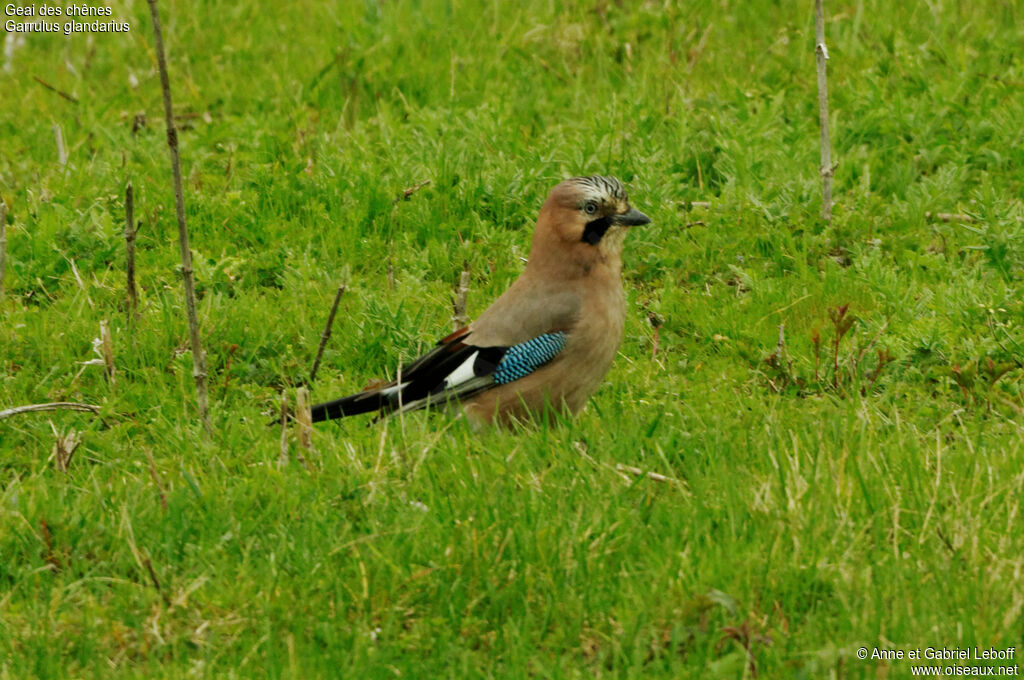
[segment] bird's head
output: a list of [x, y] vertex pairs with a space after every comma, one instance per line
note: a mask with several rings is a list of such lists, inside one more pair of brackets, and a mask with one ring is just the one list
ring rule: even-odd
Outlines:
[[605, 260], [610, 257], [616, 259], [620, 256], [625, 235], [629, 227], [648, 224], [650, 220], [645, 214], [631, 207], [622, 183], [614, 177], [591, 176], [570, 178], [553, 188], [540, 212], [534, 240], [534, 250], [541, 245], [545, 251], [560, 251], [572, 259], [583, 262]]

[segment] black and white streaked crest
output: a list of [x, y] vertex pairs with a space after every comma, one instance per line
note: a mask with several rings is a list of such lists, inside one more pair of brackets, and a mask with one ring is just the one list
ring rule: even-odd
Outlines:
[[585, 190], [590, 195], [589, 197], [601, 200], [618, 201], [624, 202], [628, 200], [625, 190], [621, 182], [615, 177], [596, 176], [577, 177], [570, 180], [575, 184]]

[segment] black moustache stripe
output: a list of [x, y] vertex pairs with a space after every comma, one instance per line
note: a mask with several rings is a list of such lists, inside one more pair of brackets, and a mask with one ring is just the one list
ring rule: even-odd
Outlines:
[[582, 236], [581, 241], [588, 243], [592, 245], [597, 245], [600, 241], [613, 222], [609, 216], [605, 216], [600, 218], [593, 220], [586, 224]]

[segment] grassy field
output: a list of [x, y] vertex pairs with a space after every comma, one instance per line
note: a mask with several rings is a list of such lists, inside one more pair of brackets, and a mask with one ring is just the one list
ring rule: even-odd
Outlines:
[[[821, 222], [812, 2], [764, 1], [699, 3], [587, 2], [470, 3], [459, 0], [258, 3], [253, 1], [161, 2], [182, 152], [215, 435], [204, 439], [195, 408], [159, 82], [146, 3], [112, 0], [113, 18], [131, 23], [130, 33], [5, 36], [0, 66], [0, 196], [7, 204], [7, 268], [0, 310], [0, 408], [65, 399], [101, 405], [101, 413], [28, 414], [0, 420], [0, 678], [175, 677], [910, 678], [912, 660], [857, 659], [857, 650], [1024, 648], [1024, 369], [1024, 61], [1024, 10], [1018, 2], [826, 2], [837, 207], [832, 225]], [[279, 431], [264, 427], [281, 396], [307, 378], [336, 286], [348, 285], [312, 398], [332, 399], [413, 358], [450, 330], [451, 295], [464, 266], [472, 272], [469, 315], [480, 313], [521, 271], [536, 213], [550, 187], [569, 175], [618, 175], [654, 224], [631, 231], [624, 258], [629, 311], [624, 345], [605, 383], [576, 421], [476, 433], [452, 414], [412, 414], [369, 427], [359, 419], [318, 427], [308, 465], [278, 465]], [[129, 178], [137, 195], [139, 316], [131, 323], [125, 309], [123, 193]], [[112, 330], [117, 381], [108, 382], [92, 345], [105, 319]], [[79, 432], [82, 441], [66, 473], [51, 456], [56, 436]], [[1008, 668], [1021, 661], [942, 662]], [[408, 201], [395, 197], [429, 179]], [[62, 166], [53, 126], [66, 145]]]

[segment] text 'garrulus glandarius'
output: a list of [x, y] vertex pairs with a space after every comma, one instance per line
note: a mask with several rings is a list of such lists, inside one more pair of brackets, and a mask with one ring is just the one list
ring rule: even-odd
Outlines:
[[600, 384], [619, 349], [623, 333], [625, 302], [621, 276], [621, 248], [628, 227], [650, 223], [648, 216], [630, 206], [621, 181], [609, 177], [593, 176], [568, 179], [553, 188], [539, 214], [528, 261], [522, 274], [477, 320], [445, 337], [429, 352], [399, 371], [398, 380], [311, 408], [314, 422], [367, 412], [406, 411], [458, 401], [473, 422], [506, 422], [539, 412], [549, 405], [560, 412], [578, 413]]

